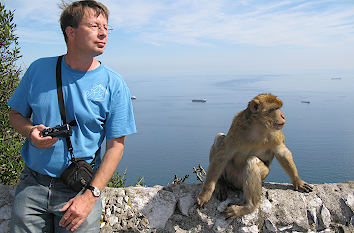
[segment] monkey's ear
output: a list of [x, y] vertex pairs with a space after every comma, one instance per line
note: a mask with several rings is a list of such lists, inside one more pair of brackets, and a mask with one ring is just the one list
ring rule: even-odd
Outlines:
[[256, 99], [254, 99], [250, 101], [249, 105], [249, 109], [250, 109], [252, 113], [258, 113], [260, 109], [260, 101]]

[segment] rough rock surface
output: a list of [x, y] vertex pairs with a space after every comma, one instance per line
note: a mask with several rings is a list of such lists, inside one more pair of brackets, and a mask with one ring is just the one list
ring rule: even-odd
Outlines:
[[[196, 207], [195, 202], [196, 197], [202, 185], [194, 184], [182, 184], [178, 185], [146, 187], [132, 187], [116, 189], [107, 187], [103, 192], [102, 197], [103, 206], [101, 224], [101, 233], [120, 232], [193, 232], [197, 233], [204, 232], [308, 232], [354, 232], [354, 180], [342, 183], [324, 184], [315, 184], [313, 193], [305, 193], [294, 191], [290, 184], [264, 183], [262, 192], [262, 203], [259, 209], [252, 213], [233, 220], [224, 218], [222, 212], [229, 204], [240, 203], [242, 192], [229, 192], [227, 201], [221, 202], [212, 197], [211, 201], [202, 209]], [[10, 186], [4, 186], [0, 184], [0, 232], [8, 232], [8, 226], [11, 215], [11, 207], [15, 188]]]

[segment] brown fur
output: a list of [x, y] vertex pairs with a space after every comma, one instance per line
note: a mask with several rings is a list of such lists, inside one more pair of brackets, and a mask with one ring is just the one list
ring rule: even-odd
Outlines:
[[300, 179], [291, 153], [285, 144], [285, 137], [281, 130], [285, 123], [285, 118], [280, 109], [282, 106], [282, 101], [270, 94], [260, 94], [250, 101], [247, 108], [236, 115], [227, 134], [218, 133], [212, 146], [210, 152], [209, 160], [210, 162], [206, 178], [201, 191], [197, 198], [197, 202], [201, 206], [205, 205], [210, 199], [215, 188], [216, 190], [217, 198], [222, 200], [226, 199], [227, 189], [231, 187], [243, 190], [245, 205], [233, 205], [227, 208], [225, 212], [226, 217], [235, 218], [242, 215], [250, 213], [259, 207], [261, 198], [262, 182], [268, 175], [274, 155], [289, 176], [296, 190], [300, 188], [307, 192], [312, 190], [312, 187]]

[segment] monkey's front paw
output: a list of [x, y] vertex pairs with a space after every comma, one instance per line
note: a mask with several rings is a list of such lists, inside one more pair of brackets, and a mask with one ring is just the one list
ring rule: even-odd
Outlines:
[[197, 199], [197, 204], [201, 207], [202, 207], [210, 200], [212, 193], [201, 192], [198, 196]]
[[304, 183], [304, 184], [300, 186], [300, 189], [304, 190], [306, 192], [312, 192], [313, 191], [313, 187], [311, 186], [305, 182]]
[[305, 192], [309, 192], [313, 191], [313, 187], [307, 183], [302, 180], [299, 180], [294, 183], [295, 190], [301, 190]]

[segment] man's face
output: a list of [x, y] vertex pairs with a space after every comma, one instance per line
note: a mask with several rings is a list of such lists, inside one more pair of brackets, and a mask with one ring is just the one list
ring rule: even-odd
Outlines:
[[71, 36], [69, 40], [71, 41], [73, 46], [72, 51], [90, 56], [97, 56], [103, 53], [107, 42], [107, 19], [101, 14], [97, 16], [94, 10], [90, 8], [86, 8], [84, 16], [79, 24], [78, 28], [73, 28]]

